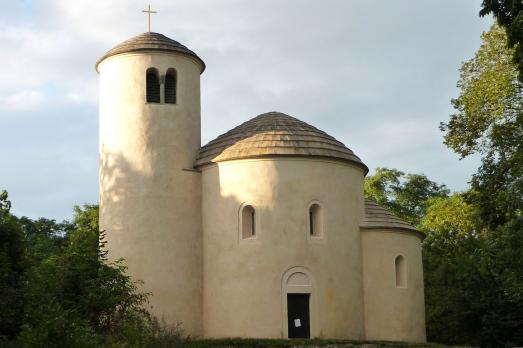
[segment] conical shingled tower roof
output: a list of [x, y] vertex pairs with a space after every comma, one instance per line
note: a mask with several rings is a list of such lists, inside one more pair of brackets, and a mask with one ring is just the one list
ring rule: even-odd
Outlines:
[[363, 223], [361, 226], [362, 229], [370, 229], [401, 230], [409, 232], [413, 232], [417, 234], [422, 238], [424, 238], [425, 234], [419, 231], [414, 227], [400, 218], [394, 215], [385, 208], [382, 207], [373, 201], [365, 198], [365, 215]]
[[342, 143], [326, 133], [306, 123], [288, 115], [277, 112], [269, 112], [258, 116], [225, 133], [201, 148], [195, 164], [196, 167], [215, 162], [239, 159], [282, 156], [290, 157], [319, 157], [340, 160], [355, 164], [363, 168], [366, 174], [369, 170], [356, 155]]
[[153, 32], [147, 32], [129, 39], [119, 44], [110, 50], [96, 62], [95, 66], [98, 71], [98, 65], [105, 59], [114, 55], [127, 53], [148, 51], [167, 52], [175, 52], [187, 55], [193, 57], [202, 64], [201, 72], [205, 71], [205, 64], [201, 58], [200, 58], [191, 50], [177, 41], [169, 38], [162, 34]]

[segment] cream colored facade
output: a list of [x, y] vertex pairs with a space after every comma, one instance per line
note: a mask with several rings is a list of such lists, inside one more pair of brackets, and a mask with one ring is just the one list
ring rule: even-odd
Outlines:
[[[287, 337], [286, 294], [283, 290], [289, 285], [283, 275], [291, 269], [303, 269], [310, 287], [311, 337], [364, 338], [361, 268], [361, 244], [359, 228], [363, 211], [363, 174], [361, 168], [330, 161], [290, 158], [228, 161], [205, 167], [202, 172], [203, 205], [202, 203], [204, 260], [204, 335], [210, 337]], [[244, 239], [240, 238], [238, 221], [239, 209], [244, 204], [252, 205], [256, 209], [257, 228], [255, 237]], [[313, 240], [308, 233], [308, 204], [314, 201], [322, 205], [324, 217], [323, 235]]]
[[[421, 239], [416, 234], [399, 231], [395, 233], [382, 229], [362, 231], [363, 279], [366, 338], [373, 340], [389, 340], [422, 342], [426, 340], [425, 331], [423, 271], [421, 263]], [[404, 257], [406, 262], [406, 283], [404, 287], [396, 287], [395, 278], [394, 260], [400, 255]]]
[[[143, 290], [151, 292], [151, 312], [172, 325], [180, 323], [187, 334], [203, 337], [240, 337], [285, 338], [290, 336], [294, 318], [289, 317], [287, 295], [307, 294], [309, 337], [425, 341], [423, 279], [421, 256], [421, 234], [380, 208], [363, 200], [363, 182], [368, 168], [349, 149], [325, 133], [292, 117], [277, 113], [260, 115], [202, 147], [200, 143], [200, 75], [205, 67], [200, 59], [184, 46], [159, 34], [147, 33], [118, 45], [97, 63], [100, 80], [100, 227], [106, 231], [109, 255], [112, 259], [125, 258], [130, 276], [143, 282]], [[153, 67], [160, 73], [160, 103], [146, 103], [146, 70]], [[176, 104], [165, 104], [165, 73], [170, 67], [176, 70]], [[244, 229], [252, 226], [252, 234], [246, 236]], [[244, 215], [245, 206], [252, 210], [252, 215]], [[398, 255], [405, 261], [398, 266]], [[252, 218], [247, 224], [241, 219]]]
[[[150, 305], [153, 313], [164, 319], [169, 323], [182, 322], [187, 332], [197, 334], [202, 332], [202, 300], [201, 182], [200, 174], [183, 169], [192, 168], [200, 145], [200, 65], [192, 59], [184, 56], [154, 52], [135, 54], [131, 53], [112, 56], [102, 61], [98, 66], [100, 77], [100, 229], [107, 231], [107, 241], [111, 259], [125, 258], [130, 273], [135, 279], [144, 281], [144, 291], [153, 293]], [[154, 66], [162, 74], [169, 68], [175, 68], [178, 76], [178, 105], [145, 103], [145, 70]]]

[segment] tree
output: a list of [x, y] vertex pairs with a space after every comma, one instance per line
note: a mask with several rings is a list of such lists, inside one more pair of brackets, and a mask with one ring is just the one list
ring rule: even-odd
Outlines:
[[476, 201], [470, 202], [470, 192], [449, 194], [445, 186], [436, 184], [423, 175], [406, 174], [394, 169], [378, 168], [375, 174], [365, 179], [365, 196], [372, 199], [416, 226], [427, 235], [422, 245], [423, 253], [427, 330], [428, 340], [450, 344], [464, 344], [491, 347], [517, 345], [523, 343], [523, 252], [523, 234], [521, 217], [503, 225], [494, 230], [484, 223], [481, 208]]
[[484, 347], [517, 346], [523, 343], [523, 256], [521, 252], [523, 248], [523, 219], [517, 219], [493, 231], [484, 226], [480, 218], [477, 206], [467, 203], [461, 194], [454, 194], [449, 197], [431, 199], [428, 205], [427, 212], [419, 227], [427, 236], [423, 243], [423, 257], [425, 288], [427, 329], [428, 340], [451, 344], [470, 344]]
[[126, 268], [122, 259], [112, 262], [107, 259], [107, 253], [104, 249], [105, 243], [105, 232], [100, 232], [98, 226], [99, 214], [98, 205], [86, 205], [82, 208], [74, 207], [73, 229], [68, 235], [68, 245], [64, 253], [64, 262], [67, 266], [65, 270], [64, 285], [65, 292], [71, 295], [63, 300], [69, 301], [72, 306], [79, 302], [88, 322], [99, 334], [108, 335], [123, 330], [128, 321], [134, 320], [144, 325], [151, 318], [143, 306], [146, 302], [149, 294], [138, 292], [138, 282], [134, 282], [125, 272]]
[[66, 221], [59, 223], [54, 220], [45, 218], [40, 218], [35, 220], [24, 217], [14, 217], [16, 220], [24, 235], [26, 251], [26, 256], [31, 264], [36, 264], [49, 257], [58, 254], [65, 244], [67, 231], [71, 229], [71, 224]]
[[462, 196], [457, 193], [449, 197], [440, 197], [431, 199], [426, 213], [419, 227], [427, 236], [423, 243], [423, 258], [426, 308], [427, 334], [428, 340], [450, 344], [473, 344], [478, 336], [476, 332], [481, 325], [478, 321], [478, 314], [474, 307], [478, 297], [475, 277], [478, 273], [473, 256], [479, 246], [479, 234], [475, 210], [473, 206], [465, 202]]
[[481, 295], [478, 299], [478, 303], [484, 304], [481, 316], [482, 329], [484, 341], [492, 346], [501, 346], [514, 347], [523, 345], [523, 220], [521, 216], [493, 231], [489, 231], [482, 240], [482, 248], [478, 250], [476, 259], [480, 273], [485, 281], [480, 285]]
[[10, 214], [11, 203], [9, 199], [8, 198], [8, 194], [6, 190], [2, 190], [1, 192], [0, 190], [0, 220], [5, 218], [9, 216]]
[[497, 24], [505, 29], [507, 36], [507, 46], [513, 49], [511, 57], [519, 69], [519, 79], [523, 82], [523, 2], [520, 0], [483, 0], [480, 12], [481, 17], [491, 14], [497, 19]]
[[490, 30], [482, 35], [482, 45], [472, 59], [463, 63], [459, 80], [457, 85], [460, 90], [459, 97], [451, 101], [457, 113], [452, 114], [448, 123], [440, 123], [440, 129], [445, 132], [444, 143], [463, 158], [473, 154], [482, 155], [482, 163], [477, 173], [472, 176], [471, 189], [467, 197], [468, 201], [477, 203], [484, 221], [488, 226], [495, 228], [519, 216], [523, 208], [523, 86], [517, 78], [517, 68], [512, 61], [513, 50], [507, 48], [507, 37], [503, 30], [495, 24]]
[[445, 185], [440, 185], [429, 180], [425, 175], [417, 174], [407, 174], [395, 169], [377, 168], [375, 174], [366, 177], [364, 187], [365, 197], [373, 200], [377, 203], [387, 208], [393, 213], [414, 225], [418, 225], [425, 214], [427, 203], [430, 198], [447, 196], [449, 192]]
[[72, 222], [65, 221], [58, 223], [54, 220], [42, 218], [35, 220], [24, 217], [18, 218], [10, 213], [11, 204], [6, 191], [0, 191], [0, 307], [2, 311], [0, 318], [0, 345], [22, 347], [122, 347], [179, 346], [182, 338], [179, 328], [171, 328], [159, 323], [145, 308], [149, 294], [138, 291], [138, 281], [133, 280], [127, 275], [124, 260], [109, 261], [105, 249], [104, 232], [98, 229], [98, 205], [86, 205], [74, 208], [74, 217]]
[[[104, 246], [103, 234], [98, 231], [98, 205], [85, 205], [83, 208], [75, 207], [73, 222], [59, 225], [48, 220], [31, 221], [26, 221], [26, 231], [31, 231], [43, 238], [54, 238], [60, 235], [64, 240], [62, 247], [51, 249], [51, 254], [33, 258], [34, 264], [28, 274], [28, 302], [26, 306], [27, 320], [18, 339], [19, 344], [31, 346], [98, 346], [109, 340], [128, 340], [125, 334], [131, 326], [135, 332], [147, 333], [151, 324], [151, 317], [143, 307], [149, 295], [138, 291], [137, 284], [126, 275], [123, 261], [111, 262], [107, 260]], [[41, 243], [40, 238], [32, 238], [31, 243]], [[66, 231], [61, 230], [65, 225]]]
[[[428, 236], [424, 244], [424, 254], [428, 312], [429, 337], [435, 337], [444, 342], [476, 344], [483, 346], [513, 346], [523, 344], [523, 225], [522, 217], [523, 203], [523, 86], [518, 77], [518, 66], [514, 65], [513, 56], [521, 63], [521, 46], [517, 41], [522, 32], [520, 11], [522, 6], [520, 1], [492, 1], [484, 0], [482, 14], [493, 12], [502, 26], [517, 24], [508, 28], [508, 39], [504, 30], [496, 25], [482, 35], [482, 45], [472, 59], [463, 63], [458, 84], [460, 95], [452, 103], [456, 111], [447, 123], [442, 123], [439, 128], [446, 133], [444, 143], [463, 158], [475, 154], [481, 155], [481, 166], [472, 178], [470, 190], [463, 195], [464, 199], [461, 203], [449, 202], [434, 205], [435, 211], [429, 211], [421, 226], [426, 229]], [[464, 222], [469, 221], [473, 228], [468, 232], [464, 225], [457, 225], [458, 221]], [[476, 213], [461, 214], [470, 209]], [[442, 209], [445, 204], [450, 208]], [[454, 328], [460, 329], [453, 333]]]
[[0, 192], [0, 308], [2, 308], [2, 312], [0, 316], [0, 340], [3, 336], [9, 338], [13, 338], [18, 333], [23, 317], [23, 303], [24, 298], [23, 283], [23, 277], [26, 267], [24, 248], [24, 236], [19, 226], [14, 218], [10, 213], [11, 202], [8, 199], [8, 195], [6, 191]]

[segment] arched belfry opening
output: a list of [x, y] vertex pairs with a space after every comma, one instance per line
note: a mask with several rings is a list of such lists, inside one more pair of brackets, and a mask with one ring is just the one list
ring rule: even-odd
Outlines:
[[176, 104], [177, 102], [177, 77], [176, 70], [173, 68], [169, 68], [166, 73], [165, 78], [165, 103], [168, 104]]
[[151, 103], [160, 103], [160, 82], [158, 70], [155, 68], [149, 68], [146, 72], [146, 102]]

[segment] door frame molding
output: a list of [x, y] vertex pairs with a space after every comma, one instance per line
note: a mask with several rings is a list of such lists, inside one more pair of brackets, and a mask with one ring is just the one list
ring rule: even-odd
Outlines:
[[[282, 338], [288, 339], [288, 327], [287, 294], [309, 294], [309, 316], [310, 338], [318, 337], [318, 327], [317, 323], [319, 317], [316, 304], [316, 290], [314, 279], [311, 272], [306, 267], [300, 266], [295, 266], [288, 269], [283, 273], [282, 280], [281, 303], [282, 301]], [[298, 273], [305, 274], [307, 281], [295, 284], [289, 283], [290, 277]]]

